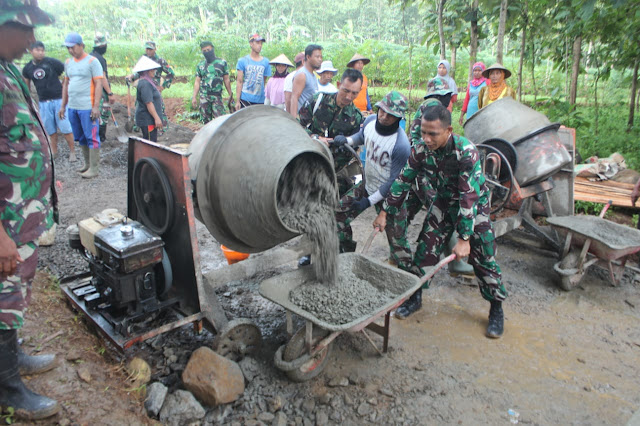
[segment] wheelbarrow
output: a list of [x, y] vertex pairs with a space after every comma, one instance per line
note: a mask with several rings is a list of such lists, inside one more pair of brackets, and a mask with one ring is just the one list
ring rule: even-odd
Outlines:
[[[380, 300], [380, 304], [367, 314], [346, 323], [327, 322], [317, 315], [293, 303], [289, 296], [291, 291], [308, 282], [315, 282], [316, 278], [312, 267], [306, 267], [265, 280], [260, 285], [260, 295], [286, 309], [287, 331], [290, 337], [289, 342], [279, 348], [275, 353], [274, 362], [277, 368], [285, 372], [291, 380], [299, 382], [309, 380], [319, 375], [327, 365], [333, 340], [344, 332], [362, 332], [380, 354], [387, 351], [389, 338], [391, 313], [406, 300], [440, 269], [454, 259], [456, 255], [451, 255], [441, 261], [436, 265], [427, 269], [426, 275], [421, 278], [363, 255], [354, 253], [346, 253], [339, 255], [340, 264], [351, 264], [351, 271], [359, 278], [367, 281], [378, 290], [383, 290], [393, 293], [390, 298]], [[379, 350], [365, 330], [369, 330], [383, 337], [383, 351]], [[305, 325], [294, 334], [293, 329], [292, 312], [305, 320]], [[384, 326], [374, 323], [378, 319], [384, 317]]]
[[[547, 222], [565, 239], [561, 254], [561, 260], [554, 265], [554, 270], [561, 276], [560, 285], [563, 290], [568, 291], [578, 285], [591, 265], [599, 263], [609, 271], [611, 284], [616, 286], [622, 277], [628, 256], [640, 251], [640, 231], [629, 227], [612, 222], [603, 218], [604, 213], [610, 204], [606, 205], [600, 216], [558, 216], [547, 218]], [[620, 266], [612, 264], [615, 260], [620, 260]]]

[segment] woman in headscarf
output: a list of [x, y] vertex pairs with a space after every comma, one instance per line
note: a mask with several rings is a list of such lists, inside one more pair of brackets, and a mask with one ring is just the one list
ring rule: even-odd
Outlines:
[[441, 60], [438, 64], [437, 72], [437, 76], [447, 84], [448, 88], [452, 90], [451, 96], [451, 100], [447, 108], [451, 112], [454, 104], [457, 100], [458, 91], [457, 86], [454, 79], [449, 75], [450, 70], [450, 66], [449, 62], [445, 60]]
[[467, 86], [465, 99], [463, 104], [459, 121], [459, 125], [463, 125], [466, 113], [466, 119], [469, 119], [479, 109], [478, 104], [478, 99], [481, 89], [486, 86], [489, 80], [482, 75], [482, 74], [486, 67], [483, 62], [477, 62], [473, 65], [472, 72], [472, 79]]
[[293, 65], [284, 54], [282, 54], [270, 61], [270, 64], [275, 66], [276, 72], [268, 81], [265, 90], [265, 96], [267, 101], [264, 103], [283, 109], [285, 108], [284, 87], [285, 77], [289, 74], [288, 70], [289, 66], [293, 68]]
[[516, 95], [515, 90], [506, 84], [505, 80], [511, 76], [511, 72], [501, 64], [497, 63], [483, 71], [482, 75], [490, 80], [487, 85], [481, 89], [478, 98], [478, 108], [480, 109], [499, 99], [506, 97], [511, 97], [515, 99]]
[[156, 84], [153, 79], [156, 70], [162, 66], [146, 56], [142, 56], [132, 71], [140, 76], [137, 86], [137, 93], [136, 95], [137, 105], [135, 113], [135, 123], [141, 129], [143, 138], [157, 143], [157, 130], [163, 128], [163, 123], [159, 115], [162, 111], [163, 102], [159, 87]]

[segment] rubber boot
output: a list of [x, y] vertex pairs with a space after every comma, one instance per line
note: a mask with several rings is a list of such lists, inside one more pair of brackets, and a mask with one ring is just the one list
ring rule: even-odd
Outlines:
[[339, 249], [339, 253], [345, 253], [356, 252], [357, 242], [352, 240], [348, 240], [350, 241], [346, 241], [340, 242]]
[[419, 310], [422, 306], [422, 289], [419, 289], [395, 311], [395, 317], [402, 320]]
[[90, 165], [90, 148], [87, 146], [81, 146], [82, 153], [84, 158], [84, 163], [83, 167], [77, 170], [79, 173], [83, 173], [87, 171], [89, 169]]
[[22, 348], [18, 344], [18, 364], [20, 375], [30, 375], [39, 374], [50, 370], [56, 367], [56, 357], [52, 354], [30, 356], [23, 352]]
[[[449, 263], [448, 267], [450, 275], [455, 277], [461, 275], [467, 278], [473, 278], [475, 275], [474, 270], [472, 266], [466, 262], [462, 260], [455, 259], [455, 260]], [[448, 257], [453, 251], [453, 249], [457, 243], [458, 237], [457, 233], [454, 233], [448, 242], [445, 253]]]
[[309, 265], [311, 261], [311, 255], [309, 254], [310, 255], [306, 255], [300, 258], [298, 262], [298, 266], [301, 267]]
[[90, 166], [88, 170], [81, 174], [82, 177], [88, 179], [98, 176], [99, 172], [99, 168], [100, 148], [96, 148], [94, 149], [90, 149]]
[[106, 140], [106, 136], [107, 124], [101, 124], [99, 127], [99, 137], [101, 142], [107, 141]]
[[499, 338], [502, 336], [504, 329], [504, 316], [502, 306], [502, 302], [498, 301], [491, 301], [491, 306], [489, 314], [488, 326], [487, 327], [486, 336], [490, 338]]
[[20, 376], [18, 365], [17, 330], [0, 330], [0, 405], [4, 411], [11, 406], [14, 410], [14, 414], [16, 418], [26, 420], [37, 420], [46, 418], [54, 415], [59, 412], [60, 407], [56, 401], [36, 393], [28, 389], [23, 382]]

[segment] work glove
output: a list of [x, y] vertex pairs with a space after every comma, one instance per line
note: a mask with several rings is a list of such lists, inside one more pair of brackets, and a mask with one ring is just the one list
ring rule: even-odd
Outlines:
[[343, 135], [338, 135], [334, 137], [333, 142], [334, 147], [338, 148], [344, 146], [347, 142], [347, 138]]
[[353, 201], [351, 205], [351, 210], [354, 210], [359, 213], [360, 212], [364, 211], [366, 209], [371, 205], [369, 199], [366, 197], [362, 197]]

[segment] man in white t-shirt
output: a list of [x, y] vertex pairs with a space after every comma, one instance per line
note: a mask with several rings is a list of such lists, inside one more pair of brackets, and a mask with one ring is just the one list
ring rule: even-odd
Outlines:
[[288, 74], [285, 79], [284, 86], [285, 108], [286, 112], [290, 110], [290, 104], [293, 85], [293, 79], [298, 71], [303, 67], [305, 57], [304, 52], [301, 52], [296, 55], [294, 60], [296, 68], [296, 70]]

